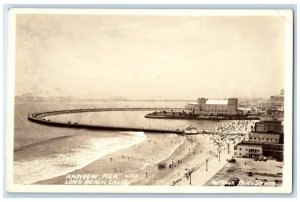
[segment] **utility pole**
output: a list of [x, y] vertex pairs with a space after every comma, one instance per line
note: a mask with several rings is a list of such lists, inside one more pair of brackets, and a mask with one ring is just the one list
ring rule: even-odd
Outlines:
[[230, 144], [229, 143], [227, 144], [228, 150], [228, 155], [230, 152]]
[[220, 156], [221, 150], [218, 150], [219, 155], [219, 159], [218, 159], [220, 162]]
[[208, 171], [208, 157], [206, 160], [206, 171]]

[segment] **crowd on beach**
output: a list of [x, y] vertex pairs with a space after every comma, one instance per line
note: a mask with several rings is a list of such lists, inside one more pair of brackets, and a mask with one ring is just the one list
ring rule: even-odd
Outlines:
[[215, 125], [211, 126], [207, 126], [204, 130], [209, 133], [211, 133], [207, 136], [209, 137], [209, 141], [210, 153], [216, 155], [217, 157], [218, 150], [228, 150], [233, 149], [232, 147], [238, 143], [246, 139], [248, 134], [254, 129], [255, 121], [249, 120], [237, 120], [235, 121], [221, 122]]
[[234, 121], [223, 121], [213, 125], [203, 128], [203, 131], [210, 133], [220, 133], [237, 134], [247, 134], [252, 131], [252, 130], [254, 127], [255, 121], [251, 120], [238, 120]]
[[[204, 147], [199, 151], [195, 150], [191, 153], [194, 154], [195, 152], [203, 158], [200, 157], [203, 166], [204, 160], [210, 161], [211, 158], [218, 158], [221, 154], [221, 158], [225, 158], [226, 155], [228, 159], [229, 158], [226, 154], [231, 155], [236, 144], [244, 140], [250, 132], [254, 129], [255, 121], [249, 120], [240, 120], [236, 121], [223, 121], [213, 125], [207, 126], [203, 129], [206, 133], [200, 135], [203, 137], [205, 137], [206, 141], [201, 143]], [[186, 176], [190, 173], [192, 173], [199, 169], [201, 165], [197, 164], [187, 170], [185, 174]], [[177, 180], [173, 181], [172, 185], [175, 185], [181, 181], [183, 177], [179, 177]]]
[[[255, 121], [249, 120], [236, 120], [232, 121], [223, 121], [201, 128], [206, 131], [206, 133], [195, 135], [180, 136], [176, 135], [147, 135], [146, 142], [131, 146], [131, 152], [122, 155], [123, 162], [126, 158], [129, 162], [130, 160], [142, 157], [139, 155], [134, 155], [143, 151], [148, 157], [154, 169], [158, 169], [160, 174], [156, 174], [159, 176], [156, 183], [161, 184], [169, 183], [167, 179], [171, 176], [173, 180], [170, 184], [174, 185], [183, 179], [189, 173], [193, 173], [201, 167], [204, 166], [206, 161], [210, 161], [214, 158], [218, 159], [219, 155], [221, 155], [221, 159], [231, 157], [225, 157], [228, 152], [232, 153], [234, 145], [244, 140], [251, 131], [253, 129]], [[145, 170], [144, 167], [139, 175], [148, 176], [138, 183], [146, 183], [147, 179], [151, 179], [156, 171], [151, 171], [151, 167]], [[166, 152], [162, 152], [161, 146], [168, 144], [170, 149]]]

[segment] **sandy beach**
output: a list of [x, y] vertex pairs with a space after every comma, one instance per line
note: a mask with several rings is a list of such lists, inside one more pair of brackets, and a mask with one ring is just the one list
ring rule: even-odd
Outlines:
[[[177, 186], [190, 184], [190, 180], [186, 173], [191, 172], [192, 179], [190, 185], [203, 185], [219, 171], [220, 171], [227, 162], [226, 160], [232, 157], [234, 144], [243, 140], [253, 124], [252, 120], [240, 122], [234, 121], [220, 123], [215, 127], [206, 128], [206, 130], [210, 130], [211, 134], [203, 134], [183, 136], [172, 134], [168, 134], [160, 135], [147, 133], [145, 140], [127, 148], [108, 154], [84, 167], [73, 171], [67, 174], [37, 182], [37, 184], [74, 184], [78, 183], [76, 176], [70, 180], [70, 176], [96, 175], [98, 177], [94, 180], [86, 184], [97, 184], [106, 185], [110, 183], [124, 185], [168, 185]], [[102, 180], [109, 175], [115, 175], [117, 180], [112, 181]], [[208, 160], [207, 164], [208, 168], [206, 172], [206, 160]], [[165, 165], [162, 169], [159, 165]], [[220, 162], [219, 159], [219, 150], [220, 152]]]

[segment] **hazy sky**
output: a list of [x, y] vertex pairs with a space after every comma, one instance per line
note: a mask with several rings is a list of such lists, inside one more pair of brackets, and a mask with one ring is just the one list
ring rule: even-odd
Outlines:
[[32, 93], [38, 96], [71, 96], [81, 98], [98, 98], [107, 99], [120, 96], [130, 99], [195, 99], [199, 97], [215, 98], [220, 97], [268, 96], [279, 93], [280, 89], [284, 88], [284, 22], [281, 17], [199, 17], [140, 16], [64, 15], [17, 14], [16, 41], [16, 95]]

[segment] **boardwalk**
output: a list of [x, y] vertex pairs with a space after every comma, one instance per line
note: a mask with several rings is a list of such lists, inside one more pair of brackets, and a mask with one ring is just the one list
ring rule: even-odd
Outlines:
[[164, 111], [162, 110], [169, 111], [180, 111], [184, 109], [182, 108], [92, 108], [88, 109], [83, 109], [65, 110], [53, 111], [37, 113], [29, 114], [27, 119], [33, 122], [45, 125], [60, 127], [77, 128], [81, 128], [99, 130], [108, 130], [131, 131], [138, 131], [149, 132], [168, 133], [172, 133], [183, 134], [184, 130], [180, 129], [176, 129], [154, 128], [139, 127], [123, 126], [114, 126], [99, 124], [100, 125], [90, 124], [74, 123], [70, 123], [55, 121], [48, 119], [44, 118], [51, 115], [65, 114], [76, 113], [94, 112], [113, 111]]

